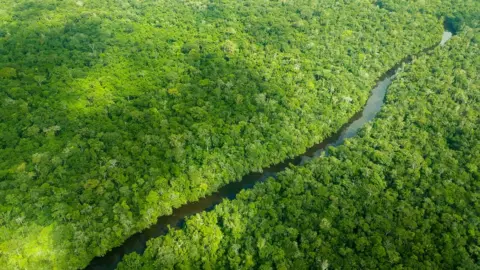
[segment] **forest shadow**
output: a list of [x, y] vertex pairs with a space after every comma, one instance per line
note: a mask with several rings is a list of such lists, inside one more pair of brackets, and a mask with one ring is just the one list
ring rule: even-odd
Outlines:
[[[76, 226], [64, 225], [77, 218], [72, 216], [73, 209], [80, 209], [81, 203], [78, 199], [78, 187], [71, 184], [79, 180], [75, 177], [67, 178], [64, 162], [58, 160], [62, 150], [68, 142], [68, 136], [74, 136], [76, 131], [69, 118], [65, 105], [78, 99], [77, 95], [69, 90], [75, 80], [86, 75], [91, 67], [98, 64], [99, 58], [92, 53], [91, 44], [95, 44], [96, 54], [101, 53], [105, 49], [104, 45], [110, 37], [102, 28], [102, 23], [89, 12], [74, 14], [59, 18], [56, 4], [34, 1], [9, 7], [12, 23], [7, 22], [2, 26], [0, 38], [0, 98], [3, 102], [0, 111], [0, 125], [2, 129], [0, 136], [0, 183], [2, 194], [0, 201], [2, 208], [2, 228], [8, 231], [2, 238], [2, 244], [7, 243], [9, 248], [1, 252], [15, 267], [29, 265], [39, 270], [45, 266], [47, 258], [55, 261], [61, 256], [67, 255], [65, 245], [74, 245], [73, 236]], [[22, 258], [15, 255], [21, 253], [26, 257]]]
[[[15, 197], [6, 206], [14, 208], [13, 219], [8, 221], [15, 226], [14, 218], [25, 216], [25, 223], [54, 228], [46, 234], [52, 241], [55, 254], [64, 254], [67, 260], [70, 251], [84, 248], [71, 256], [71, 260], [102, 254], [108, 249], [139, 229], [136, 223], [142, 214], [142, 205], [150, 190], [172, 190], [176, 193], [164, 200], [175, 207], [198, 198], [198, 194], [192, 195], [195, 183], [200, 187], [203, 175], [186, 175], [194, 165], [203, 166], [207, 156], [225, 144], [228, 139], [231, 145], [240, 144], [227, 136], [238, 122], [249, 122], [253, 116], [269, 113], [268, 101], [281, 102], [285, 92], [283, 86], [267, 81], [253, 61], [249, 62], [239, 55], [232, 31], [221, 37], [195, 29], [185, 29], [171, 22], [154, 21], [144, 29], [141, 20], [145, 10], [128, 9], [129, 15], [120, 19], [88, 11], [62, 18], [55, 17], [62, 12], [50, 4], [32, 2], [15, 8], [13, 18], [22, 23], [9, 25], [3, 32], [0, 42], [1, 98], [7, 100], [9, 105], [2, 108], [0, 119], [6, 130], [0, 137], [0, 152], [5, 159], [1, 165], [0, 186]], [[256, 21], [253, 27], [262, 37], [266, 32], [274, 43], [286, 34], [273, 27], [265, 27], [262, 21]], [[207, 18], [223, 19], [220, 11], [207, 8], [206, 13], [187, 14], [200, 24]], [[246, 142], [260, 141], [270, 122], [254, 127], [250, 137], [244, 136]], [[233, 154], [226, 163], [213, 165], [224, 168], [234, 162], [241, 163], [245, 158], [241, 148], [238, 161]], [[265, 39], [246, 34], [243, 38], [265, 46]], [[269, 96], [264, 93], [270, 88], [276, 93]]]
[[[91, 224], [101, 224], [106, 216], [114, 221], [113, 205], [132, 194], [120, 188], [133, 185], [139, 178], [146, 177], [147, 182], [171, 173], [169, 166], [157, 164], [176, 162], [179, 158], [167, 153], [171, 144], [168, 138], [169, 132], [197, 135], [191, 124], [203, 123], [211, 133], [223, 122], [248, 121], [249, 113], [256, 109], [254, 97], [264, 89], [264, 80], [241, 59], [206, 41], [194, 42], [193, 47], [183, 46], [179, 58], [186, 64], [177, 70], [158, 70], [156, 65], [175, 57], [176, 51], [159, 55], [155, 46], [144, 46], [149, 42], [135, 44], [138, 48], [124, 48], [127, 52], [117, 53], [117, 49], [124, 45], [96, 14], [87, 11], [64, 18], [55, 17], [59, 10], [52, 4], [32, 2], [14, 7], [12, 18], [22, 23], [8, 25], [1, 30], [6, 34], [0, 38], [1, 98], [12, 101], [1, 109], [0, 119], [8, 131], [0, 136], [1, 155], [5, 158], [1, 162], [1, 187], [17, 199], [13, 202], [1, 202], [12, 209], [12, 219], [5, 221], [14, 227], [16, 218], [23, 217], [21, 227], [34, 228], [25, 235], [13, 233], [9, 237], [19, 237], [25, 241], [20, 248], [32, 263], [44, 263], [45, 258], [37, 257], [26, 248], [38, 241], [37, 235], [48, 239], [51, 258], [58, 258], [77, 248], [86, 247], [76, 256], [79, 261], [87, 254], [101, 255], [105, 249], [93, 235], [107, 234], [104, 239], [113, 239], [115, 231], [103, 232]], [[131, 169], [137, 159], [131, 143], [141, 145], [146, 135], [158, 137], [161, 155], [144, 162], [144, 168], [137, 171]], [[104, 210], [105, 216], [89, 217], [85, 205]], [[121, 35], [136, 36], [134, 27], [129, 27]], [[115, 169], [114, 161], [119, 152], [125, 157]], [[174, 32], [168, 39], [171, 47], [175, 46], [171, 40], [179, 39]], [[140, 58], [146, 55], [156, 55], [167, 59]], [[132, 205], [135, 219], [139, 216], [137, 205]], [[91, 179], [105, 179], [105, 185], [96, 183]], [[151, 173], [149, 166], [160, 167], [159, 171]], [[111, 172], [104, 172], [106, 164], [110, 164]], [[100, 188], [108, 190], [99, 197]], [[88, 243], [81, 243], [89, 235]], [[18, 111], [19, 104], [26, 109]]]

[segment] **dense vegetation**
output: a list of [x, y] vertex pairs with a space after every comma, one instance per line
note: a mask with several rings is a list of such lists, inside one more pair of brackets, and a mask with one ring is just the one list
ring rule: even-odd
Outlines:
[[173, 230], [166, 235], [151, 241], [144, 255], [132, 254], [126, 257], [119, 269], [188, 269], [192, 268], [213, 269], [326, 269], [330, 266], [334, 269], [480, 269], [480, 130], [478, 126], [480, 122], [480, 33], [467, 28], [459, 37], [455, 37], [444, 47], [439, 47], [430, 55], [421, 57], [405, 69], [389, 88], [386, 103], [377, 119], [362, 130], [358, 137], [346, 141], [344, 146], [329, 149], [329, 154], [314, 160], [305, 166], [291, 168], [279, 176], [242, 193], [234, 201], [225, 201], [211, 212], [199, 214], [189, 219], [184, 230]]
[[2, 0], [0, 11], [0, 263], [8, 269], [62, 269], [84, 267], [93, 256], [103, 254], [130, 235], [154, 222], [158, 216], [170, 213], [172, 208], [196, 199], [245, 174], [301, 152], [337, 129], [362, 106], [377, 78], [402, 58], [437, 43], [442, 32], [441, 19], [432, 13], [381, 8], [370, 1], [256, 1], [153, 1], [111, 1]]
[[457, 32], [466, 24], [473, 28], [480, 28], [479, 2], [476, 0], [431, 0], [427, 1], [421, 0], [377, 0], [376, 3], [379, 7], [392, 11], [399, 11], [399, 10], [411, 12], [429, 13], [436, 14], [439, 16], [444, 16], [446, 19], [447, 27], [455, 32]]

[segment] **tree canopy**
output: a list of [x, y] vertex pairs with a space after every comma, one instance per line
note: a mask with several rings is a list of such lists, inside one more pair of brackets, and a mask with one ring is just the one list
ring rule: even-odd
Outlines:
[[150, 241], [143, 256], [133, 253], [125, 258], [118, 269], [328, 269], [480, 269], [480, 131], [478, 127], [480, 120], [480, 51], [478, 30], [466, 28], [461, 34], [430, 54], [422, 56], [404, 68], [389, 89], [384, 107], [376, 120], [364, 127], [358, 136], [347, 140], [344, 145], [330, 148], [327, 155], [314, 159], [304, 166], [294, 167], [269, 180], [241, 193], [232, 201], [225, 201], [212, 211], [198, 214], [188, 219], [183, 230], [172, 230], [166, 235]]
[[[252, 171], [256, 171], [300, 153], [339, 129], [365, 102], [378, 77], [405, 57], [419, 52], [438, 43], [443, 29], [442, 24], [449, 11], [434, 4], [424, 9], [412, 8], [416, 3], [399, 6], [393, 2], [318, 0], [239, 1], [95, 0], [62, 1], [58, 0], [1, 0], [0, 14], [0, 264], [7, 269], [75, 269], [85, 267], [91, 259], [122, 243], [126, 238], [155, 222], [158, 216], [169, 214], [175, 208], [206, 195]], [[475, 22], [476, 17], [465, 11], [465, 20], [455, 24]]]

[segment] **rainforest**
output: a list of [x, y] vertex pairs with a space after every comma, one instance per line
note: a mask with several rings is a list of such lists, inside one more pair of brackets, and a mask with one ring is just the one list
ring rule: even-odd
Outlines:
[[480, 2], [476, 0], [241, 0], [83, 0], [0, 0], [0, 264], [2, 269], [402, 269], [480, 269]]

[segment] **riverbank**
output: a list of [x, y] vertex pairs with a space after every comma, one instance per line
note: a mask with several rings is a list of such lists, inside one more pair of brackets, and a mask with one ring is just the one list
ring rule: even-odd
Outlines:
[[373, 269], [422, 268], [448, 269], [459, 268], [478, 269], [479, 200], [480, 133], [477, 127], [480, 116], [480, 80], [479, 73], [480, 51], [477, 32], [467, 28], [459, 37], [455, 37], [444, 46], [436, 48], [432, 54], [421, 56], [398, 76], [389, 89], [385, 105], [374, 122], [367, 124], [356, 137], [348, 140], [343, 145], [329, 149], [329, 155], [314, 159], [304, 166], [293, 167], [280, 174], [277, 179], [271, 179], [239, 194], [235, 200], [223, 202], [210, 212], [204, 212], [189, 218], [183, 230], [171, 230], [167, 235], [151, 240], [144, 255], [129, 254], [118, 269], [171, 269], [179, 265], [196, 268], [257, 269], [326, 269], [330, 267], [345, 269]]
[[211, 210], [224, 199], [234, 199], [238, 193], [244, 190], [252, 188], [257, 182], [262, 182], [271, 177], [275, 177], [293, 165], [302, 165], [313, 158], [321, 155], [328, 147], [341, 145], [346, 139], [354, 137], [361, 128], [367, 123], [373, 120], [383, 106], [386, 93], [389, 86], [405, 64], [411, 64], [413, 59], [431, 51], [438, 46], [443, 46], [452, 36], [451, 32], [445, 31], [438, 45], [424, 50], [419, 55], [406, 57], [380, 77], [380, 80], [376, 83], [376, 87], [372, 89], [370, 96], [362, 110], [357, 113], [340, 129], [335, 134], [310, 148], [303, 154], [271, 167], [264, 168], [262, 173], [253, 173], [243, 177], [240, 182], [230, 183], [223, 187], [217, 192], [198, 201], [187, 204], [177, 209], [174, 209], [172, 215], [159, 218], [156, 224], [141, 233], [133, 235], [121, 246], [112, 250], [104, 256], [94, 259], [87, 269], [96, 270], [114, 269], [124, 255], [134, 252], [142, 254], [147, 246], [147, 241], [154, 238], [167, 234], [170, 228], [181, 228], [187, 218], [202, 211]]

